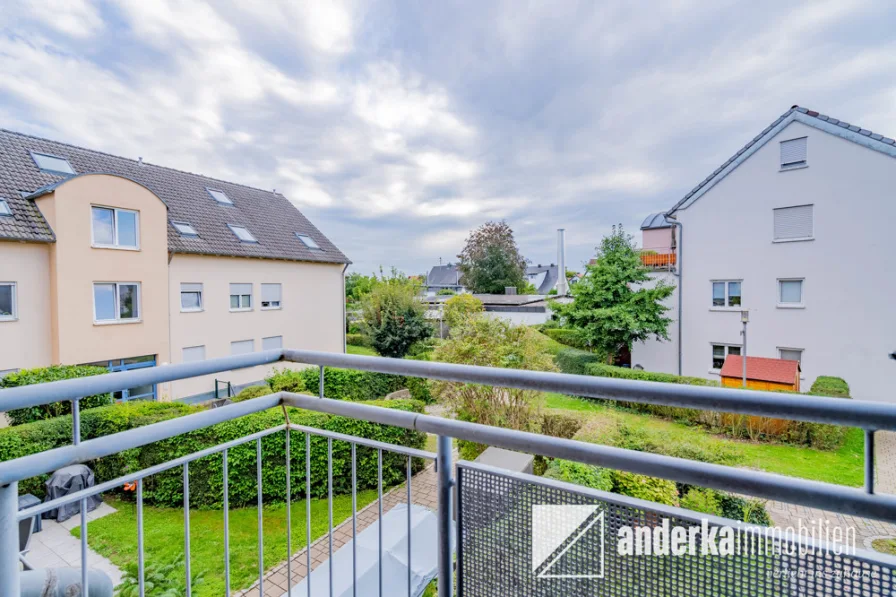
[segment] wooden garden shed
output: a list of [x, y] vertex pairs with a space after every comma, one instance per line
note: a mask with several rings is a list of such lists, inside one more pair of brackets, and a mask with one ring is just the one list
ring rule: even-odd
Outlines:
[[[761, 390], [785, 390], [800, 391], [800, 366], [799, 361], [747, 356], [747, 388]], [[722, 385], [726, 387], [743, 387], [743, 363], [741, 355], [729, 355], [726, 359], [720, 372]]]

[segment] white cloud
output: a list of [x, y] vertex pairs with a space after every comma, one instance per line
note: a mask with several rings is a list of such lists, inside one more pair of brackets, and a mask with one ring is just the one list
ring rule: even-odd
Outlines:
[[56, 31], [75, 38], [84, 39], [97, 34], [103, 29], [104, 24], [96, 5], [86, 0], [12, 0], [4, 8], [5, 17], [14, 20], [20, 18], [34, 19]]

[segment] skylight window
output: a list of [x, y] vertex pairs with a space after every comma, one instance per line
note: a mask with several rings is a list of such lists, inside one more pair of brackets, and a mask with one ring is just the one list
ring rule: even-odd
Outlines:
[[43, 172], [59, 174], [76, 174], [67, 159], [49, 154], [31, 152], [31, 155], [37, 165]]
[[232, 225], [228, 224], [228, 226], [234, 234], [241, 242], [254, 243], [258, 242], [248, 229], [242, 226]]
[[11, 210], [8, 203], [5, 199], [0, 199], [0, 216], [12, 216]]
[[198, 236], [197, 231], [193, 228], [191, 224], [184, 222], [172, 222], [172, 224], [177, 231], [182, 235], [187, 236]]
[[314, 250], [323, 250], [310, 236], [304, 234], [296, 233], [297, 238], [301, 240], [307, 248]]
[[232, 205], [232, 202], [229, 198], [223, 191], [206, 187], [206, 190], [217, 203], [228, 205]]

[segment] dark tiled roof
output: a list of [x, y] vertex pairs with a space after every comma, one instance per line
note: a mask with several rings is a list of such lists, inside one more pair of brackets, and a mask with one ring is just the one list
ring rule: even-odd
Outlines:
[[[795, 105], [773, 122], [694, 188], [679, 201], [665, 214], [671, 214], [707, 185], [719, 174], [763, 138], [766, 134], [777, 126], [792, 114], [798, 112], [817, 119], [821, 121], [869, 138], [886, 146], [896, 147], [896, 140], [881, 135], [868, 130], [806, 108]], [[881, 148], [881, 145], [876, 145], [875, 148]], [[891, 151], [888, 147], [885, 151]]]
[[[30, 155], [31, 151], [51, 154], [66, 158], [77, 173], [101, 173], [122, 176], [144, 185], [168, 205], [168, 244], [170, 252], [279, 259], [315, 262], [348, 263], [347, 257], [331, 242], [288, 200], [280, 194], [155, 165], [0, 129], [0, 198], [8, 200], [13, 217], [0, 217], [0, 238], [37, 242], [55, 242], [54, 234], [33, 201], [22, 196], [63, 181], [65, 177], [40, 171]], [[257, 244], [240, 242], [226, 225], [233, 224], [247, 227], [258, 240]], [[189, 222], [198, 231], [198, 237], [182, 237], [169, 223]], [[219, 205], [206, 191], [207, 187], [224, 191], [234, 205]], [[318, 251], [307, 248], [295, 233], [308, 234], [323, 250]]]
[[431, 287], [444, 286], [458, 286], [461, 275], [457, 266], [452, 264], [444, 265], [434, 266], [430, 271], [427, 277], [426, 285]]
[[[747, 379], [752, 380], [789, 384], [794, 384], [800, 369], [799, 361], [747, 356]], [[738, 355], [728, 355], [725, 360], [719, 376], [741, 378], [743, 374], [743, 364], [742, 357]]]

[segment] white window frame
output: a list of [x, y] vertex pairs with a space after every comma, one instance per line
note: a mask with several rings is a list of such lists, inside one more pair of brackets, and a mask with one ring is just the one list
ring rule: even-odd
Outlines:
[[777, 349], [779, 359], [783, 358], [782, 351], [794, 351], [800, 353], [800, 357], [798, 361], [802, 366], [802, 354], [806, 351], [802, 348], [786, 347], [782, 347], [778, 346]]
[[[227, 224], [228, 227], [240, 243], [257, 244], [259, 242], [252, 232], [245, 226], [241, 225]], [[237, 230], [243, 231], [249, 236], [251, 240], [246, 240], [241, 238]]]
[[[743, 289], [743, 279], [714, 279], [710, 281], [710, 309], [713, 310], [736, 311], [744, 310]], [[714, 296], [713, 294], [714, 286], [714, 285], [718, 283], [724, 284], [724, 304], [721, 306], [717, 306], [713, 304]], [[740, 305], [729, 305], [730, 301], [729, 286], [732, 283], [736, 283], [740, 285]]]
[[[779, 278], [776, 285], [777, 295], [776, 303], [778, 308], [787, 309], [796, 309], [805, 308], [805, 278]], [[800, 282], [800, 301], [796, 303], [782, 301], [782, 282]]]
[[[182, 348], [182, 362], [184, 363], [204, 361], [207, 357], [206, 352], [206, 345], [198, 345], [196, 346], [190, 346]], [[202, 350], [202, 358], [197, 359], [186, 360], [186, 351], [200, 349]]]
[[13, 321], [18, 320], [17, 303], [17, 282], [5, 281], [0, 282], [0, 286], [11, 286], [11, 315], [0, 315], [0, 322]]
[[800, 161], [784, 163], [783, 158], [779, 152], [779, 171], [786, 171], [808, 167], [808, 136], [804, 136], [780, 141], [779, 146], [780, 152], [783, 152], [783, 147], [785, 143], [797, 141], [805, 139], [805, 159]]
[[[248, 284], [250, 287], [250, 292], [248, 295], [242, 294], [237, 294], [229, 293], [228, 303], [230, 312], [247, 312], [253, 310], [254, 294], [254, 284], [248, 283], [230, 283], [233, 284]], [[230, 299], [234, 296], [240, 297], [238, 299], [238, 307], [236, 308], [230, 306]], [[248, 306], [243, 306], [243, 297], [249, 296]]]
[[[204, 288], [202, 283], [181, 283], [180, 298], [180, 312], [188, 313], [204, 311]], [[199, 304], [198, 308], [185, 308], [183, 304], [183, 293], [199, 293]], [[198, 286], [198, 289], [184, 289], [184, 285], [194, 286]]]
[[[193, 225], [187, 222], [179, 221], [172, 221], [172, 225], [179, 234], [186, 237], [199, 237], [198, 232]], [[179, 227], [181, 226], [185, 226], [189, 228], [193, 232], [186, 232]]]
[[[278, 310], [282, 309], [282, 283], [261, 283], [261, 299], [260, 306], [261, 310]], [[277, 301], [267, 301], [270, 302], [275, 302], [278, 304], [274, 305], [265, 306], [264, 294], [264, 290], [265, 286], [275, 286], [279, 287], [279, 291], [280, 299]]]
[[[76, 172], [68, 159], [62, 156], [41, 152], [30, 151], [30, 153], [34, 162], [41, 172], [47, 173], [67, 175], [74, 175]], [[37, 156], [53, 158], [64, 161], [68, 167], [69, 171], [44, 168], [40, 163]]]
[[[282, 349], [283, 345], [283, 338], [282, 334], [277, 336], [267, 337], [262, 338], [262, 342], [261, 347], [262, 350], [269, 350]], [[265, 346], [266, 341], [275, 340], [275, 339], [279, 340], [279, 346], [267, 348]]]
[[[223, 190], [215, 188], [210, 187], [206, 187], [206, 190], [209, 195], [217, 204], [222, 205], [233, 205], [232, 201], [227, 194]], [[219, 193], [223, 196], [224, 200], [219, 199], [214, 193]]]
[[721, 346], [725, 348], [725, 358], [731, 354], [730, 350], [735, 347], [738, 351], [737, 356], [743, 355], [742, 344], [736, 344], [721, 342], [710, 342], [710, 353], [711, 355], [709, 372], [713, 374], [718, 374], [721, 368], [715, 368], [713, 365], [714, 353], [713, 349], [717, 346]]
[[[231, 341], [230, 346], [230, 355], [232, 356], [244, 354], [250, 354], [255, 352], [255, 348], [254, 339], [245, 339], [247, 340]], [[233, 349], [235, 344], [243, 344], [246, 343], [251, 343], [252, 348], [249, 352], [244, 352], [234, 353]]]
[[11, 217], [12, 215], [11, 209], [7, 200], [0, 198], [0, 217]]
[[[95, 248], [140, 251], [140, 211], [103, 205], [91, 204], [91, 246]], [[97, 243], [95, 234], [93, 212], [94, 209], [113, 210], [113, 244]], [[133, 246], [119, 244], [119, 226], [118, 222], [119, 216], [119, 212], [126, 212], [135, 214], [135, 240], [136, 244]]]
[[[93, 294], [92, 298], [93, 308], [93, 317], [95, 325], [125, 324], [130, 323], [138, 323], [142, 321], [142, 286], [140, 282], [94, 282], [92, 288]], [[106, 320], [98, 320], [96, 310], [96, 300], [95, 287], [98, 285], [114, 285], [115, 289], [114, 295], [115, 311], [115, 318]], [[136, 317], [124, 319], [120, 316], [121, 307], [120, 300], [120, 286], [136, 286], [137, 290], [136, 295]]]

